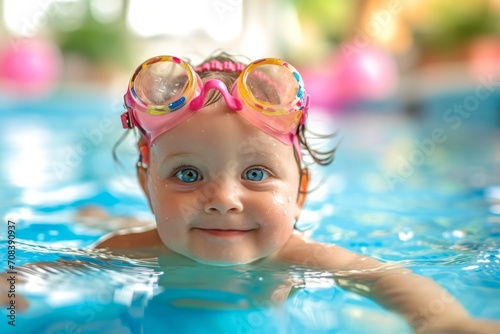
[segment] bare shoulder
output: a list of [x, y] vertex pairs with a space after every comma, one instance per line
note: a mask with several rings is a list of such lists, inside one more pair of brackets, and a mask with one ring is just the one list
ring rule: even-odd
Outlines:
[[291, 237], [278, 253], [277, 256], [281, 261], [324, 270], [342, 270], [359, 269], [380, 266], [381, 263], [374, 259], [348, 250], [333, 244], [328, 244], [315, 241], [311, 239], [299, 232], [294, 232]]
[[111, 250], [116, 249], [152, 248], [164, 246], [160, 238], [156, 227], [146, 227], [138, 229], [138, 228], [117, 231], [105, 235], [95, 242], [91, 247], [98, 249], [106, 248]]

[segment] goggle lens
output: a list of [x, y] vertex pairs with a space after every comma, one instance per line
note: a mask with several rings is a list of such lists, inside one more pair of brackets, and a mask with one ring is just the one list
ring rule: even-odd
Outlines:
[[189, 83], [189, 76], [183, 66], [171, 61], [161, 61], [150, 65], [140, 71], [135, 79], [134, 86], [136, 96], [144, 103], [148, 105], [159, 106], [167, 106], [179, 100], [184, 95]]
[[[249, 71], [244, 82], [247, 90], [250, 94], [253, 100], [263, 105], [277, 110], [281, 109], [285, 109], [291, 105], [297, 96], [299, 85], [292, 72], [283, 66], [275, 64], [263, 64]], [[269, 109], [264, 107], [264, 110]]]

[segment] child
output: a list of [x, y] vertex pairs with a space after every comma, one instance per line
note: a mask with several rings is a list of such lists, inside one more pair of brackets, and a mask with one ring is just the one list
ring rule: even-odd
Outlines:
[[[125, 99], [127, 112], [121, 116], [125, 128], [139, 128], [141, 135], [138, 145], [140, 156], [137, 166], [137, 175], [156, 220], [156, 228], [140, 231], [119, 231], [106, 236], [96, 244], [95, 248], [106, 248], [118, 253], [137, 253], [171, 259], [172, 263], [192, 260], [208, 265], [227, 266], [251, 263], [256, 265], [286, 263], [332, 272], [340, 285], [372, 298], [385, 307], [401, 314], [418, 333], [500, 333], [500, 324], [472, 319], [461, 305], [443, 289], [430, 279], [412, 274], [409, 269], [388, 267], [375, 260], [329, 244], [322, 244], [309, 239], [294, 229], [306, 197], [309, 174], [302, 160], [302, 150], [308, 151], [317, 164], [327, 165], [332, 161], [334, 151], [320, 152], [311, 149], [304, 135], [309, 102], [301, 77], [292, 66], [277, 59], [262, 59], [245, 66], [221, 54], [195, 68], [176, 57], [163, 56], [150, 59], [139, 66], [132, 77]], [[445, 306], [436, 314], [428, 311], [437, 300]]]

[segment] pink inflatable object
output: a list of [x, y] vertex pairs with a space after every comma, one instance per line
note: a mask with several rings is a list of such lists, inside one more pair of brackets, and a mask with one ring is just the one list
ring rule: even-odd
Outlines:
[[494, 77], [500, 75], [500, 42], [498, 38], [486, 37], [478, 38], [471, 42], [468, 48], [469, 63], [469, 67], [472, 76], [476, 77], [485, 76], [492, 76]]
[[55, 85], [59, 77], [61, 70], [61, 55], [59, 50], [55, 44], [50, 41], [23, 39], [15, 41], [0, 48], [0, 89], [8, 93], [23, 96], [38, 96], [49, 92]]
[[338, 70], [338, 84], [344, 91], [355, 99], [372, 100], [379, 100], [388, 98], [395, 92], [398, 82], [398, 73], [396, 63], [389, 53], [374, 47], [361, 48], [358, 52], [354, 52], [346, 55], [341, 54], [337, 62]]
[[399, 75], [396, 62], [390, 54], [373, 46], [369, 46], [362, 48], [356, 48], [354, 46], [349, 49], [343, 49], [318, 69], [306, 69], [300, 71], [303, 77], [307, 91], [311, 96], [311, 107], [317, 106], [335, 111], [352, 104], [363, 101], [375, 101], [388, 99], [394, 94], [397, 88]]

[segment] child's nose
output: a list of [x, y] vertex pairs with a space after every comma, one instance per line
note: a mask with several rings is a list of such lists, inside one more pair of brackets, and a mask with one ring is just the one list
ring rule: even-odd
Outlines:
[[238, 187], [234, 182], [229, 181], [225, 181], [220, 183], [216, 183], [213, 187], [210, 195], [205, 203], [204, 211], [207, 213], [218, 213], [223, 215], [230, 213], [240, 213], [243, 209], [243, 205], [240, 199], [240, 191]]

